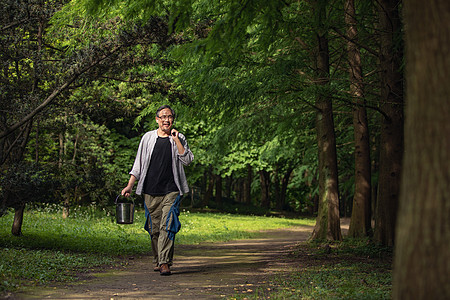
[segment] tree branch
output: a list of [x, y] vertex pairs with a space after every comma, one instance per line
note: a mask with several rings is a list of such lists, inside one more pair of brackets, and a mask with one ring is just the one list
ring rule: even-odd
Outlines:
[[[100, 76], [100, 78], [122, 82], [133, 83], [143, 83], [159, 85], [159, 86], [166, 87], [164, 84], [153, 81], [138, 79], [137, 80], [129, 79], [130, 80], [125, 79], [117, 78], [109, 76]], [[171, 85], [168, 81], [167, 84], [167, 85]]]
[[30, 19], [27, 19], [23, 20], [17, 21], [5, 26], [4, 27], [0, 29], [0, 32], [7, 30], [13, 27], [15, 27], [24, 23], [26, 23], [30, 21]]
[[341, 97], [334, 96], [333, 98], [343, 102], [350, 105], [351, 107], [354, 106], [364, 107], [368, 109], [371, 109], [378, 112], [387, 120], [391, 120], [391, 118], [387, 115], [388, 114], [378, 107], [366, 104], [367, 103], [362, 104], [362, 103], [353, 102]]
[[0, 139], [4, 138], [19, 128], [27, 122], [31, 120], [34, 116], [40, 112], [46, 107], [59, 95], [73, 83], [76, 79], [101, 62], [113, 54], [122, 47], [116, 46], [110, 53], [104, 55], [81, 70], [73, 75], [63, 84], [57, 88], [38, 106], [21, 120], [16, 123], [0, 133]]
[[361, 44], [350, 38], [344, 34], [338, 29], [335, 27], [331, 27], [338, 35], [350, 42], [353, 43], [359, 47], [364, 49], [373, 55], [377, 57], [379, 56], [379, 53], [378, 53], [372, 49]]

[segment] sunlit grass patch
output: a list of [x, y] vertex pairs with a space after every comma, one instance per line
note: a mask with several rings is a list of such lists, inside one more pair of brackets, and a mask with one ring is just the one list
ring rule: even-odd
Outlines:
[[[124, 255], [140, 253], [145, 253], [148, 251], [147, 238], [140, 227], [135, 224], [127, 227], [123, 225], [116, 224], [114, 218], [105, 211], [100, 210], [95, 211], [91, 208], [83, 208], [80, 207], [71, 209], [71, 215], [67, 218], [63, 220], [61, 210], [53, 212], [47, 209], [38, 209], [28, 210], [25, 214], [22, 229], [23, 236], [19, 237], [11, 237], [9, 230], [11, 229], [13, 218], [12, 214], [0, 218], [1, 229], [0, 234], [0, 246], [12, 248], [13, 247], [18, 247], [26, 249], [47, 249], [65, 251], [91, 253], [101, 253], [109, 255]], [[137, 223], [141, 219], [143, 224], [143, 216], [137, 214], [136, 219]]]
[[313, 226], [315, 221], [312, 219], [291, 219], [271, 217], [251, 216], [228, 214], [206, 213], [191, 213], [187, 210], [180, 213], [180, 220], [182, 224], [181, 230], [177, 236], [177, 242], [184, 244], [193, 244], [203, 242], [225, 241], [257, 237], [260, 231], [267, 230], [285, 228], [304, 225], [309, 226]]

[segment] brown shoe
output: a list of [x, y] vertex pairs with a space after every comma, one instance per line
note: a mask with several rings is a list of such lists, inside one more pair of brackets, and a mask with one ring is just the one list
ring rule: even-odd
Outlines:
[[164, 276], [165, 275], [171, 275], [171, 272], [168, 264], [162, 264], [160, 267], [160, 275]]
[[155, 267], [154, 266], [154, 271], [157, 272], [161, 271], [160, 270], [160, 267], [157, 263]]

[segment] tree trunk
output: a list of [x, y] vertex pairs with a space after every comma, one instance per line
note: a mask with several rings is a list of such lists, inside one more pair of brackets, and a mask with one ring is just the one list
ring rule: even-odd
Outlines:
[[69, 197], [66, 197], [64, 200], [62, 214], [62, 218], [65, 219], [69, 217], [70, 211], [70, 204]]
[[384, 113], [381, 131], [380, 150], [380, 160], [378, 194], [376, 210], [375, 229], [374, 239], [380, 244], [390, 246], [394, 245], [395, 235], [395, 229], [400, 187], [400, 182], [403, 153], [403, 129], [404, 125], [403, 110], [403, 76], [401, 72], [401, 64], [403, 54], [401, 48], [397, 45], [401, 39], [401, 25], [399, 15], [399, 0], [379, 0], [380, 40], [381, 45], [380, 54], [381, 80], [381, 109]]
[[77, 147], [79, 136], [79, 131], [77, 131], [75, 139], [73, 145], [74, 150], [73, 151], [72, 164], [76, 165], [75, 164], [75, 163], [77, 152]]
[[[22, 162], [23, 158], [28, 141], [32, 126], [32, 120], [25, 124], [23, 129], [21, 130], [17, 139], [14, 143], [17, 143], [14, 148], [15, 151], [12, 151], [11, 162], [15, 163]], [[22, 201], [25, 199], [17, 199], [17, 197], [13, 199], [19, 203], [15, 203], [11, 206], [14, 207], [15, 212], [14, 219], [11, 231], [13, 235], [18, 236], [22, 235], [21, 228], [22, 226], [25, 207], [26, 203]], [[16, 196], [6, 196], [10, 199]]]
[[243, 202], [243, 199], [244, 179], [240, 177], [236, 179], [235, 186], [236, 202], [241, 203]]
[[293, 170], [293, 168], [287, 168], [286, 172], [284, 173], [282, 178], [281, 179], [279, 191], [279, 195], [277, 195], [277, 206], [276, 204], [277, 209], [281, 210], [285, 208], [286, 204], [286, 200], [287, 188], [291, 174]]
[[195, 187], [191, 187], [190, 192], [190, 200], [191, 198], [190, 208], [194, 208], [195, 204], [195, 201], [194, 200], [196, 196], [197, 190]]
[[232, 187], [233, 179], [232, 175], [225, 177], [225, 197], [229, 199], [233, 198], [232, 197]]
[[21, 229], [22, 227], [24, 213], [25, 207], [25, 203], [22, 203], [13, 208], [15, 209], [15, 211], [13, 224], [12, 227], [12, 231], [11, 231], [14, 236], [18, 236], [22, 235]]
[[269, 195], [270, 179], [270, 175], [267, 171], [263, 170], [260, 170], [260, 174], [261, 192], [261, 207], [268, 208], [270, 208], [270, 199]]
[[251, 185], [253, 178], [253, 172], [252, 167], [249, 163], [247, 166], [247, 174], [246, 179], [244, 183], [244, 203], [249, 204], [251, 203]]
[[[308, 188], [310, 191], [307, 196], [308, 202], [308, 213], [311, 215], [315, 215], [318, 211], [318, 196], [317, 194], [313, 194], [313, 187], [317, 186], [317, 170], [313, 177], [312, 175], [311, 181], [306, 179], [306, 184]], [[305, 171], [304, 177], [307, 178], [308, 176], [309, 170]], [[298, 211], [301, 212], [301, 211], [302, 210]]]
[[394, 268], [393, 299], [438, 299], [450, 299], [450, 228], [449, 224], [450, 206], [448, 187], [450, 180], [450, 124], [448, 120], [450, 113], [450, 86], [448, 81], [450, 77], [450, 29], [449, 25], [450, 1], [424, 1], [412, 0], [405, 2], [407, 81], [407, 99], [405, 133], [405, 156], [401, 190]]
[[202, 202], [202, 206], [204, 207], [208, 206], [211, 200], [213, 194], [214, 180], [212, 172], [212, 166], [210, 166], [208, 171], [205, 172], [206, 186], [206, 190], [203, 196]]
[[59, 155], [58, 164], [58, 168], [62, 168], [64, 152], [64, 136], [63, 132], [60, 132], [59, 135]]
[[[63, 210], [62, 217], [64, 219], [68, 218], [70, 214], [70, 202], [71, 196], [69, 191], [68, 190], [65, 194], [63, 206]], [[74, 193], [73, 198], [75, 202], [78, 196], [78, 192], [77, 194], [78, 188], [78, 184], [74, 189]]]
[[280, 172], [280, 168], [277, 164], [275, 171], [274, 170], [273, 180], [272, 184], [274, 189], [275, 207], [276, 209], [281, 210], [283, 205], [281, 195], [281, 187]]
[[282, 179], [281, 186], [281, 201], [283, 204], [283, 210], [286, 206], [286, 199], [287, 189], [292, 172], [293, 172], [293, 168], [288, 168], [285, 173]]
[[40, 130], [40, 124], [39, 119], [36, 124], [36, 129], [35, 146], [35, 162], [38, 163], [39, 163], [39, 150], [40, 146], [39, 143], [40, 133], [39, 128]]
[[342, 236], [340, 227], [339, 208], [338, 177], [337, 162], [336, 145], [331, 98], [326, 87], [329, 83], [329, 57], [328, 40], [324, 23], [326, 16], [326, 1], [314, 1], [315, 9], [315, 17], [318, 18], [316, 31], [318, 44], [318, 50], [316, 60], [316, 70], [317, 76], [316, 81], [318, 93], [316, 97], [316, 106], [318, 109], [316, 119], [316, 125], [318, 145], [319, 177], [319, 210], [314, 230], [312, 234], [312, 239], [320, 239], [341, 240]]
[[355, 144], [355, 190], [353, 200], [352, 213], [348, 235], [351, 237], [363, 237], [368, 235], [371, 231], [371, 168], [370, 157], [369, 134], [367, 116], [365, 105], [365, 100], [363, 90], [363, 78], [360, 52], [354, 41], [356, 42], [358, 37], [355, 7], [354, 0], [346, 0], [345, 7], [345, 19], [347, 26], [347, 35], [350, 40], [347, 44], [349, 62], [350, 84], [350, 93], [355, 104], [353, 107], [353, 120]]
[[223, 206], [222, 191], [222, 178], [220, 174], [216, 175], [214, 175], [215, 179], [215, 201], [217, 206], [221, 207]]

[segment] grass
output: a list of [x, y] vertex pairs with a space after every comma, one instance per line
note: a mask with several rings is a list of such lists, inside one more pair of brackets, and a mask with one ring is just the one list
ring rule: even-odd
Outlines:
[[[124, 261], [123, 256], [144, 255], [150, 253], [149, 234], [143, 229], [144, 213], [140, 208], [135, 214], [134, 224], [126, 225], [116, 224], [112, 209], [100, 209], [94, 205], [72, 208], [70, 218], [62, 219], [61, 215], [62, 207], [55, 205], [48, 205], [39, 207], [31, 207], [26, 211], [22, 228], [23, 236], [15, 237], [10, 234], [13, 218], [12, 212], [0, 218], [0, 294], [18, 290], [24, 286], [47, 284], [51, 282], [69, 282], [75, 280], [84, 273], [107, 267], [112, 268], [119, 267]], [[320, 243], [302, 243], [295, 248], [287, 259], [290, 263], [289, 272], [272, 276], [258, 287], [251, 287], [252, 292], [244, 285], [241, 292], [237, 292], [234, 298], [239, 299], [390, 299], [392, 249], [378, 247], [366, 240], [349, 240], [331, 244], [327, 247]], [[303, 225], [314, 226], [315, 220], [309, 219], [289, 219], [285, 218], [213, 213], [200, 213], [183, 210], [180, 216], [182, 227], [177, 236], [177, 244], [195, 244], [205, 242], [218, 242], [238, 239], [258, 237], [261, 230], [275, 229]]]
[[374, 299], [391, 299], [392, 277], [392, 249], [379, 247], [366, 240], [357, 240], [347, 239], [342, 242], [332, 244], [329, 249], [317, 243], [311, 242], [300, 243], [291, 255], [291, 270], [285, 274], [279, 274], [258, 288], [250, 295], [244, 291], [235, 295], [234, 299], [356, 299], [367, 300]]
[[[70, 217], [62, 219], [61, 214], [62, 208], [57, 205], [47, 205], [38, 207], [29, 207], [25, 213], [22, 229], [23, 237], [13, 237], [10, 232], [13, 220], [12, 212], [0, 218], [0, 292], [14, 291], [23, 285], [45, 284], [54, 281], [70, 281], [75, 279], [78, 274], [107, 265], [113, 267], [120, 264], [122, 256], [148, 254], [150, 250], [149, 235], [143, 228], [145, 218], [143, 210], [136, 210], [134, 224], [124, 225], [116, 224], [112, 209], [100, 209], [93, 205], [86, 207], [76, 207], [71, 209]], [[213, 213], [193, 213], [185, 210], [180, 213], [181, 230], [177, 235], [177, 244], [194, 244], [202, 242], [216, 242], [255, 237], [259, 235], [260, 230], [283, 228], [300, 225], [313, 225], [315, 220], [307, 219], [290, 219], [269, 217], [236, 215]]]
[[258, 236], [260, 230], [266, 230], [304, 225], [314, 226], [315, 221], [311, 219], [290, 219], [273, 217], [253, 216], [248, 216], [232, 214], [204, 213], [191, 213], [186, 211], [181, 213], [180, 218], [183, 225], [181, 230], [177, 237], [177, 243], [186, 244], [193, 244], [203, 242], [228, 241], [231, 240], [253, 238]]
[[0, 250], [0, 292], [11, 291], [15, 290], [23, 285], [31, 285], [44, 284], [55, 281], [63, 282], [61, 281], [69, 282], [75, 280], [78, 275], [95, 267], [117, 263], [113, 258], [101, 256], [102, 255], [72, 253], [50, 250], [44, 250], [17, 248], [4, 248]]

